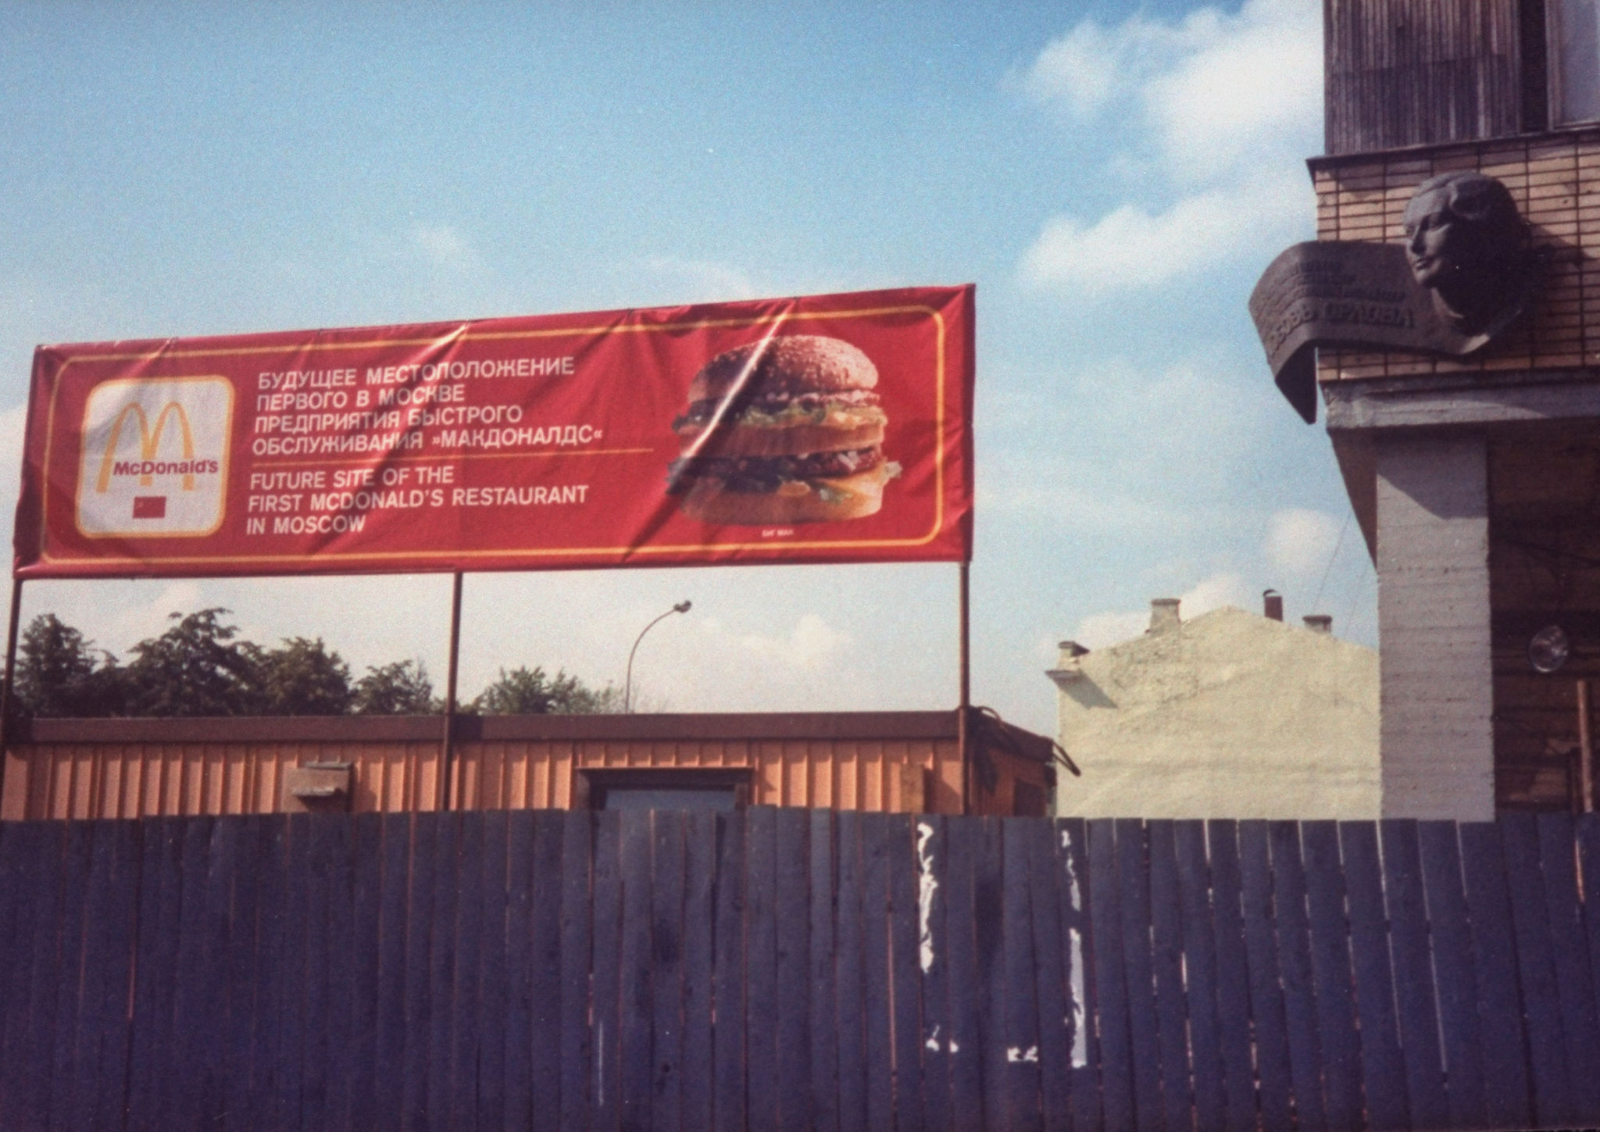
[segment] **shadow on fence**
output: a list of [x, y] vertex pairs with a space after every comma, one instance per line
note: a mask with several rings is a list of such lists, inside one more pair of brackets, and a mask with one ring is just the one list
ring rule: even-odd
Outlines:
[[0, 828], [0, 1129], [820, 1129], [1374, 1129], [1569, 1126], [1600, 1121], [1600, 909], [1584, 903], [1581, 876], [1600, 877], [1600, 818], [1509, 816], [1494, 824], [1098, 821], [962, 818], [754, 808], [732, 815], [534, 811], [7, 824]]

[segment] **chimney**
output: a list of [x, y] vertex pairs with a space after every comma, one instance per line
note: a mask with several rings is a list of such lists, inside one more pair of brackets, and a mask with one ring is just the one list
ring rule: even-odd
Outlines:
[[1081, 657], [1089, 652], [1087, 648], [1072, 640], [1059, 641], [1059, 653], [1057, 667], [1044, 673], [1060, 688], [1064, 690], [1072, 683], [1082, 677]]
[[1059, 651], [1058, 667], [1064, 668], [1081, 656], [1086, 655], [1090, 650], [1073, 640], [1064, 640], [1058, 643]]
[[1147, 634], [1165, 633], [1177, 628], [1180, 624], [1179, 610], [1180, 598], [1158, 598], [1151, 601], [1151, 615]]
[[1264, 614], [1266, 618], [1282, 622], [1284, 617], [1283, 597], [1274, 589], [1269, 588], [1263, 592]]
[[1303, 616], [1303, 621], [1307, 629], [1313, 632], [1331, 635], [1331, 628], [1332, 616], [1325, 614], [1309, 614]]

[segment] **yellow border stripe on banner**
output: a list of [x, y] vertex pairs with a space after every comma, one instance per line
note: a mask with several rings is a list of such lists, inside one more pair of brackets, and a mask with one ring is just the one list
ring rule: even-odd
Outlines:
[[[280, 345], [69, 356], [57, 371], [48, 414], [43, 470], [45, 499], [41, 500], [40, 563], [60, 565], [146, 565], [269, 564], [306, 559], [306, 553], [221, 556], [143, 557], [55, 557], [49, 553], [47, 515], [56, 400], [62, 374], [73, 363], [151, 359], [238, 356], [253, 354], [387, 348], [471, 341], [500, 341], [535, 338], [592, 336], [622, 333], [676, 332], [693, 329], [747, 327], [791, 321], [833, 320], [903, 314], [926, 314], [936, 327], [936, 488], [934, 521], [928, 533], [914, 538], [686, 544], [608, 547], [504, 548], [489, 550], [439, 550], [316, 552], [317, 558], [376, 562], [397, 560], [527, 558], [700, 553], [743, 550], [780, 551], [792, 550], [877, 549], [923, 546], [937, 539], [943, 527], [946, 414], [946, 325], [940, 310], [920, 304], [846, 311], [786, 313], [759, 317], [645, 325], [609, 326], [475, 333], [467, 332], [427, 338], [328, 343], [287, 343]], [[441, 462], [473, 457], [443, 456]], [[541, 453], [502, 454], [524, 457]], [[570, 451], [549, 455], [574, 455]]]

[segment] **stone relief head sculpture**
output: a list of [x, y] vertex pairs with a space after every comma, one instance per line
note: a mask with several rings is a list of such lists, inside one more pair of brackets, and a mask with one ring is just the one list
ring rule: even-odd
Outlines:
[[1448, 322], [1467, 335], [1482, 333], [1516, 313], [1526, 292], [1528, 268], [1527, 228], [1507, 187], [1497, 180], [1476, 171], [1460, 171], [1436, 176], [1420, 184], [1403, 213], [1406, 257], [1417, 282], [1433, 292], [1435, 307]]

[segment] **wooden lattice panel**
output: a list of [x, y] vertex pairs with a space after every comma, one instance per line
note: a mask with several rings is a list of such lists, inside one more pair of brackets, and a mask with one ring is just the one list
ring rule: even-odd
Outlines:
[[1321, 381], [1512, 370], [1563, 370], [1600, 364], [1600, 162], [1600, 131], [1585, 130], [1312, 161], [1317, 203], [1318, 239], [1402, 243], [1402, 213], [1417, 186], [1435, 174], [1474, 168], [1505, 183], [1532, 229], [1533, 245], [1547, 250], [1550, 261], [1532, 319], [1486, 350], [1469, 359], [1444, 359], [1400, 351], [1319, 350], [1318, 376]]

